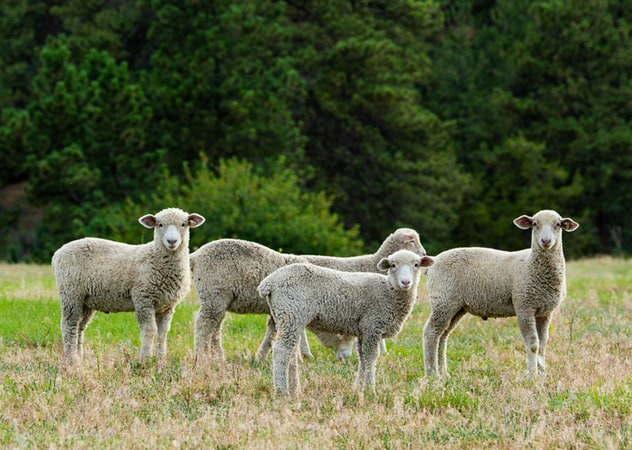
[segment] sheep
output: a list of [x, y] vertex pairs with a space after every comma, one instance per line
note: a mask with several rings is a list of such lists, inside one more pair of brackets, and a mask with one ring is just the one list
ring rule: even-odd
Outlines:
[[424, 361], [426, 374], [448, 376], [446, 350], [448, 336], [463, 316], [467, 313], [479, 316], [485, 320], [489, 317], [516, 317], [526, 347], [528, 376], [532, 377], [545, 369], [545, 352], [551, 315], [566, 296], [565, 263], [562, 246], [562, 230], [570, 232], [580, 226], [570, 218], [563, 218], [554, 210], [543, 210], [532, 216], [522, 215], [512, 222], [521, 229], [532, 228], [531, 248], [519, 251], [509, 252], [486, 248], [456, 248], [441, 253], [435, 257], [435, 263], [427, 272], [427, 284], [431, 313], [424, 328]]
[[358, 340], [359, 365], [356, 380], [356, 388], [366, 387], [374, 393], [375, 363], [379, 349], [379, 342], [384, 338], [395, 336], [400, 332], [416, 301], [421, 267], [430, 267], [434, 259], [405, 250], [400, 250], [378, 262], [377, 269], [388, 272], [388, 275], [363, 272], [343, 272], [307, 263], [292, 264], [278, 269], [263, 280], [256, 291], [268, 303], [271, 315], [277, 330], [277, 336], [273, 343], [273, 375], [275, 391], [283, 395], [295, 395], [301, 391], [298, 376], [298, 357], [297, 344], [306, 325], [315, 330], [356, 336]]
[[[424, 256], [425, 252], [416, 231], [408, 228], [400, 228], [386, 238], [376, 253], [367, 255], [346, 258], [311, 255], [282, 254], [262, 245], [253, 242], [236, 239], [220, 239], [206, 244], [191, 254], [191, 262], [193, 281], [200, 300], [200, 307], [196, 315], [194, 341], [194, 350], [196, 355], [212, 354], [220, 360], [224, 360], [221, 338], [221, 330], [226, 311], [242, 314], [269, 314], [268, 304], [257, 295], [256, 288], [263, 279], [277, 269], [288, 264], [300, 262], [307, 262], [344, 271], [359, 272], [363, 271], [374, 272], [377, 262], [399, 249], [408, 249]], [[337, 346], [337, 355], [340, 360], [350, 356], [352, 342], [349, 337], [330, 337], [328, 344]], [[257, 360], [262, 361], [269, 350], [274, 329], [270, 325], [257, 353]], [[305, 335], [301, 342], [301, 350], [304, 356], [312, 357]]]
[[189, 214], [177, 208], [169, 208], [161, 211], [155, 215], [147, 214], [138, 219], [143, 226], [154, 229], [153, 241], [140, 245], [133, 245], [97, 238], [83, 238], [66, 243], [52, 255], [52, 264], [61, 306], [61, 328], [65, 362], [70, 365], [80, 362], [83, 355], [84, 332], [96, 311], [109, 312], [135, 311], [140, 330], [141, 343], [140, 358], [143, 364], [152, 356], [154, 341], [157, 335], [156, 353], [162, 360], [166, 355], [166, 337], [176, 304], [182, 300], [190, 290], [189, 244], [189, 229], [200, 225], [206, 220], [199, 214]]

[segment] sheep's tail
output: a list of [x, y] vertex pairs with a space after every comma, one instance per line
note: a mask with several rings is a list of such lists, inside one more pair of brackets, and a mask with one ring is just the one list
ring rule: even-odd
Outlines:
[[269, 305], [270, 298], [272, 291], [272, 285], [271, 283], [267, 283], [265, 279], [260, 283], [260, 284], [257, 289], [258, 294], [261, 298], [266, 300], [267, 301]]

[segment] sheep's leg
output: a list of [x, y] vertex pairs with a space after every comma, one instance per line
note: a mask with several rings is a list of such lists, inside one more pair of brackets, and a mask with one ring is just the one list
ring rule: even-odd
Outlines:
[[92, 319], [94, 315], [95, 311], [84, 305], [81, 319], [78, 325], [78, 343], [77, 347], [79, 358], [82, 359], [83, 357], [83, 351], [84, 333], [89, 323]]
[[524, 340], [527, 356], [527, 372], [529, 377], [532, 377], [537, 374], [537, 358], [539, 347], [539, 340], [536, 325], [536, 319], [533, 312], [517, 312], [517, 319], [520, 330]]
[[386, 354], [388, 353], [386, 345], [385, 339], [381, 339], [379, 345], [379, 354]]
[[276, 334], [276, 325], [272, 316], [268, 316], [267, 322], [266, 333], [257, 351], [256, 356], [257, 361], [261, 363], [264, 361], [270, 349], [274, 338]]
[[364, 359], [364, 373], [365, 381], [364, 386], [373, 393], [375, 393], [375, 383], [376, 361], [379, 354], [379, 350], [380, 342], [382, 339], [380, 335], [370, 334], [363, 338], [361, 347], [363, 348], [361, 359]]
[[547, 341], [548, 343], [549, 329], [551, 318], [551, 314], [545, 315], [547, 316], [536, 317], [536, 326], [539, 342], [539, 350], [537, 360], [537, 366], [539, 371], [544, 372], [546, 368], [545, 356]]
[[312, 353], [309, 345], [307, 336], [306, 331], [304, 328], [300, 338], [300, 351], [302, 356], [307, 359], [313, 359], [314, 357]]
[[289, 392], [292, 397], [296, 397], [301, 394], [301, 388], [299, 374], [299, 362], [300, 358], [299, 353], [299, 346], [296, 346], [290, 358], [288, 375], [289, 377]]
[[342, 335], [339, 340], [337, 346], [336, 352], [336, 356], [339, 361], [345, 362], [345, 363], [351, 359], [352, 353], [353, 344], [355, 340], [355, 336], [349, 335]]
[[64, 349], [64, 357], [66, 364], [71, 365], [80, 361], [80, 357], [78, 351], [79, 325], [81, 321], [83, 312], [83, 307], [80, 301], [72, 301], [60, 294], [62, 308], [61, 315], [61, 326], [62, 338]]
[[460, 320], [466, 313], [464, 309], [459, 310], [452, 318], [448, 327], [441, 335], [439, 339], [438, 356], [438, 371], [441, 376], [450, 377], [447, 368], [447, 342], [449, 335], [457, 325]]
[[158, 313], [155, 315], [157, 327], [157, 333], [156, 352], [159, 359], [165, 359], [167, 352], [167, 335], [169, 331], [173, 315], [175, 311], [175, 307], [173, 307], [168, 310], [162, 313]]
[[442, 303], [440, 301], [436, 307], [434, 304], [430, 315], [424, 327], [424, 359], [425, 371], [427, 375], [432, 376], [437, 375], [438, 365], [439, 342], [441, 337], [445, 331], [450, 325], [452, 319], [461, 308], [455, 311], [449, 311], [438, 306]]
[[278, 336], [273, 342], [273, 378], [275, 391], [281, 395], [286, 396], [290, 393], [288, 380], [290, 359], [295, 356], [294, 354], [299, 343], [300, 335], [300, 331], [296, 325], [292, 324], [287, 324], [281, 329], [277, 330]]
[[140, 359], [142, 364], [145, 364], [152, 356], [154, 348], [154, 343], [156, 338], [157, 332], [156, 315], [154, 309], [150, 307], [140, 307], [136, 309], [136, 315], [140, 330], [141, 347], [140, 352]]
[[201, 294], [200, 298], [201, 304], [196, 316], [195, 324], [194, 343], [194, 351], [197, 355], [210, 353], [224, 361], [224, 354], [222, 346], [222, 326], [228, 303], [222, 297], [218, 303], [217, 298], [206, 294]]
[[363, 338], [359, 335], [357, 340], [358, 362], [358, 368], [356, 376], [355, 385], [356, 389], [362, 389], [364, 385], [366, 368], [365, 363], [365, 355], [364, 351]]

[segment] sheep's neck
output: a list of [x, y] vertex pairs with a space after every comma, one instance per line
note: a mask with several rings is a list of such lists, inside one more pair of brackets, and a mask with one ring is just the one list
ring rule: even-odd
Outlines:
[[537, 247], [532, 249], [530, 261], [531, 270], [535, 273], [541, 274], [552, 281], [559, 283], [563, 281], [565, 274], [565, 261], [561, 242], [558, 242], [555, 247], [548, 250], [543, 250]]

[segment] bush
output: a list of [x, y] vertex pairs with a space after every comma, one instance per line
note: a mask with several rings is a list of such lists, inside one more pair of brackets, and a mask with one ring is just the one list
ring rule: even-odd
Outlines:
[[183, 176], [173, 176], [166, 171], [160, 185], [146, 187], [153, 192], [136, 200], [128, 199], [124, 204], [115, 206], [92, 220], [88, 227], [99, 235], [131, 243], [142, 243], [152, 239], [152, 230], [144, 230], [137, 222], [137, 218], [147, 213], [155, 213], [164, 208], [175, 206], [190, 212], [198, 212], [207, 218], [206, 223], [191, 234], [191, 250], [207, 242], [221, 238], [237, 238], [254, 241], [283, 252], [327, 254], [345, 256], [357, 254], [362, 251], [362, 243], [358, 238], [358, 226], [345, 230], [337, 215], [330, 212], [331, 199], [321, 192], [302, 192], [297, 175], [289, 169], [283, 167], [285, 162], [282, 157], [265, 173], [248, 162], [235, 159], [220, 160], [216, 173], [208, 167], [207, 161], [203, 157], [200, 167], [194, 171], [185, 164]]

